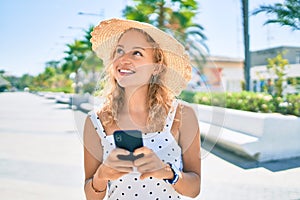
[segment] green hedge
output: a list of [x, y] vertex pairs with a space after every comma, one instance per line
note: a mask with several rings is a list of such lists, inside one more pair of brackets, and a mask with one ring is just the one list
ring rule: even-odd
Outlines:
[[285, 114], [289, 114], [293, 115], [300, 116], [300, 94], [293, 94], [287, 95], [285, 99], [278, 97], [274, 97], [268, 94], [262, 93], [257, 93], [244, 91], [237, 93], [228, 92], [224, 93], [209, 93], [199, 92], [183, 91], [179, 98], [188, 102], [207, 105], [218, 106], [240, 110], [255, 112], [269, 113], [273, 113], [275, 112]]
[[29, 87], [30, 91], [35, 91], [35, 92], [39, 91], [46, 92], [59, 92], [70, 93], [74, 93], [74, 89], [70, 87], [65, 86], [67, 87], [51, 88], [35, 87]]

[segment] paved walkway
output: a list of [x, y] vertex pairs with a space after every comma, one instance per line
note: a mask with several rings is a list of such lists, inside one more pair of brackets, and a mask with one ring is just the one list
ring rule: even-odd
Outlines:
[[[84, 200], [83, 187], [83, 154], [80, 134], [82, 130], [85, 114], [68, 109], [68, 105], [57, 104], [53, 101], [33, 94], [25, 93], [0, 93], [0, 199], [7, 200]], [[223, 150], [215, 148], [211, 154], [203, 149], [202, 170], [202, 192], [198, 199], [204, 200], [300, 200], [300, 159], [289, 160], [284, 162], [258, 163], [233, 156]]]

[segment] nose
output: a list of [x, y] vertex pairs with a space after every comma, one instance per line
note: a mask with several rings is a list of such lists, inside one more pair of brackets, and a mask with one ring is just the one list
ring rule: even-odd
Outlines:
[[127, 65], [132, 63], [130, 58], [129, 53], [127, 53], [123, 55], [119, 58], [119, 63], [122, 65]]

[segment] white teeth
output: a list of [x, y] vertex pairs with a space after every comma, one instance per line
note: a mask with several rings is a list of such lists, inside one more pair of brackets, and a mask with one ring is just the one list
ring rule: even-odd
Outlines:
[[120, 69], [119, 72], [124, 73], [128, 73], [133, 74], [134, 72], [135, 71], [124, 69]]

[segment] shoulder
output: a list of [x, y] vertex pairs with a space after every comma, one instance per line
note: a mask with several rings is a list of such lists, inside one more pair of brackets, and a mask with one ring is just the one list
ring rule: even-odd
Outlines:
[[91, 159], [99, 161], [102, 160], [102, 144], [101, 139], [96, 130], [96, 128], [93, 122], [93, 119], [91, 119], [91, 115], [87, 115], [85, 119], [84, 129], [83, 131], [83, 135], [84, 155], [85, 159]]
[[87, 115], [85, 121], [84, 129], [85, 131], [86, 132], [93, 135], [97, 135], [98, 136], [97, 130], [100, 128], [101, 130], [101, 114], [100, 110], [91, 110]]
[[179, 101], [178, 106], [177, 112], [179, 112], [181, 117], [181, 121], [182, 125], [185, 123], [198, 123], [196, 111], [195, 113], [195, 107], [191, 104], [184, 101]]
[[87, 135], [85, 134], [89, 134], [93, 133], [92, 134], [96, 133], [95, 126], [93, 118], [94, 117], [93, 115], [95, 114], [90, 114], [90, 113], [86, 116], [84, 126], [84, 134]]
[[181, 147], [183, 152], [184, 152], [193, 144], [195, 140], [199, 140], [200, 138], [200, 132], [199, 123], [197, 117], [197, 113], [195, 112], [195, 108], [190, 104], [186, 102], [180, 102], [179, 107], [181, 111], [181, 124], [179, 130], [180, 135], [179, 140], [179, 144]]
[[92, 114], [88, 113], [88, 114], [85, 119], [84, 129], [91, 129], [89, 128], [94, 127], [91, 117], [92, 117]]

